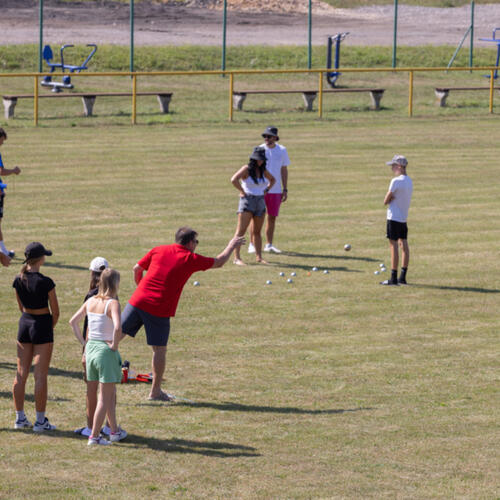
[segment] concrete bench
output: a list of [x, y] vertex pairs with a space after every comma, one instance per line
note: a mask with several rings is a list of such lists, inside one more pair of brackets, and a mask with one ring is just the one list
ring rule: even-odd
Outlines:
[[[307, 111], [312, 111], [312, 107], [319, 91], [317, 90], [248, 90], [246, 91], [233, 91], [233, 109], [239, 110], [243, 110], [243, 104], [247, 96], [251, 94], [302, 94], [302, 95]], [[386, 89], [354, 88], [337, 88], [335, 89], [327, 89], [323, 90], [323, 94], [332, 93], [358, 93], [369, 92], [371, 97], [372, 108], [376, 110], [380, 110], [380, 102]]]
[[[490, 90], [490, 87], [445, 87], [443, 88], [435, 88], [435, 93], [437, 100], [436, 102], [439, 107], [445, 107], [447, 98], [449, 95], [450, 91], [473, 91]], [[493, 87], [498, 91], [500, 87]]]
[[[110, 97], [132, 97], [132, 92], [112, 92], [106, 93], [104, 92], [98, 93], [67, 93], [45, 94], [39, 94], [38, 99], [49, 98], [55, 99], [80, 97], [82, 99], [85, 116], [92, 116], [94, 104], [97, 96]], [[3, 95], [4, 114], [6, 119], [14, 117], [14, 112], [18, 99], [34, 99], [34, 94], [20, 94], [16, 95]], [[161, 113], [169, 113], [169, 106], [173, 93], [155, 92], [137, 92], [136, 96], [151, 96], [156, 95], [159, 102]]]

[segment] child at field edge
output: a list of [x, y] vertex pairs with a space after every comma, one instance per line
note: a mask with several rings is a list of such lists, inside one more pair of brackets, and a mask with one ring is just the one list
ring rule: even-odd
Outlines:
[[[120, 306], [117, 296], [120, 278], [120, 274], [114, 270], [109, 268], [102, 271], [97, 295], [88, 299], [73, 316], [69, 321], [76, 337], [85, 347], [86, 371], [88, 383], [95, 381], [99, 383], [99, 397], [92, 424], [92, 431], [88, 441], [88, 446], [99, 445], [105, 445], [124, 439], [128, 434], [118, 426], [116, 418], [116, 383], [120, 382], [122, 377], [121, 358], [118, 352], [118, 344], [124, 337], [121, 326], [121, 315]], [[111, 428], [110, 441], [103, 438], [100, 433], [106, 414]], [[88, 316], [88, 335], [87, 340], [84, 339], [78, 323], [86, 316]]]
[[[3, 216], [3, 210], [5, 194], [4, 189], [0, 189], [0, 252], [8, 258], [8, 260], [2, 258], [1, 261], [4, 266], [7, 266], [9, 262], [16, 254], [12, 251], [8, 251], [4, 244], [2, 231], [1, 228], [1, 223]], [[8, 176], [14, 174], [19, 175], [21, 171], [18, 166], [14, 167], [13, 169], [9, 169], [5, 168], [3, 164], [1, 154], [0, 157], [0, 175]], [[4, 129], [0, 127], [0, 147], [7, 139], [7, 135]], [[0, 177], [0, 184], [2, 184], [2, 180]]]
[[33, 426], [24, 413], [25, 387], [32, 363], [34, 362], [35, 394], [36, 422], [33, 427], [34, 432], [53, 431], [56, 427], [50, 423], [45, 414], [47, 398], [47, 378], [53, 347], [53, 330], [59, 318], [59, 308], [53, 280], [39, 272], [41, 266], [45, 261], [45, 256], [49, 256], [53, 253], [38, 242], [32, 242], [26, 247], [25, 254], [26, 259], [23, 264], [20, 274], [16, 277], [13, 283], [19, 308], [22, 314], [19, 323], [17, 342], [17, 371], [13, 386], [13, 395], [16, 412], [15, 429], [29, 428]]
[[[82, 357], [82, 362], [84, 373], [84, 379], [86, 383], [86, 410], [87, 426], [76, 429], [74, 432], [83, 436], [87, 437], [91, 436], [93, 420], [98, 398], [98, 381], [88, 381], [86, 375], [85, 349], [84, 347]], [[89, 290], [84, 299], [84, 303], [90, 298], [98, 294], [98, 288], [101, 274], [105, 269], [109, 268], [109, 263], [104, 257], [96, 257], [90, 262], [89, 269], [91, 272]], [[87, 338], [88, 318], [89, 317], [85, 316], [82, 334], [85, 342]], [[108, 436], [111, 432], [109, 425], [105, 425], [101, 431]]]

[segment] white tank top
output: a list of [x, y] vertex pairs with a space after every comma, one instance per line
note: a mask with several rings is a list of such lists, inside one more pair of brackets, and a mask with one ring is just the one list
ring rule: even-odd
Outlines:
[[258, 179], [256, 184], [250, 176], [246, 179], [241, 179], [241, 184], [244, 191], [246, 195], [260, 196], [264, 196], [264, 191], [268, 184], [268, 180], [266, 178]]
[[114, 325], [112, 319], [107, 316], [108, 306], [113, 299], [109, 299], [106, 303], [103, 314], [87, 312], [88, 322], [88, 340], [112, 341], [113, 337]]

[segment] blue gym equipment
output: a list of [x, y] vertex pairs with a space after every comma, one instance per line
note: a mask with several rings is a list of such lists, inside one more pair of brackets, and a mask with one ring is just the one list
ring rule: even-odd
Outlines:
[[7, 188], [7, 184], [6, 184], [2, 182], [0, 182], [0, 193], [4, 193], [5, 188]]
[[[332, 66], [332, 47], [335, 42], [335, 54], [334, 69], [338, 71], [340, 60], [340, 49], [341, 43], [350, 32], [344, 32], [328, 37], [327, 48], [327, 63], [326, 67], [331, 70]], [[341, 73], [337, 71], [332, 72], [326, 72], [326, 78], [331, 87], [334, 88], [338, 79]]]
[[[60, 47], [60, 63], [51, 62], [54, 57], [53, 52], [50, 45], [45, 45], [43, 52], [43, 57], [50, 68], [50, 72], [53, 73], [57, 68], [61, 68], [63, 73], [67, 70], [71, 73], [77, 73], [88, 69], [87, 64], [91, 59], [97, 50], [97, 44], [87, 44], [87, 47], [93, 47], [89, 55], [81, 65], [73, 65], [65, 64], [64, 59], [64, 50], [75, 45], [67, 44]], [[58, 82], [52, 81], [52, 76], [45, 76], [41, 83], [42, 86], [49, 87], [56, 93], [60, 92], [64, 89], [73, 89], [73, 85], [71, 82], [71, 78], [68, 74], [62, 77], [62, 82]]]
[[[483, 41], [488, 42], [496, 43], [497, 47], [497, 53], [495, 67], [498, 67], [500, 59], [500, 39], [496, 39], [496, 31], [499, 30], [500, 32], [500, 28], [494, 28], [493, 31], [492, 38], [480, 38], [479, 40]], [[498, 69], [494, 70], [494, 74], [493, 78], [496, 80], [498, 77]], [[483, 75], [487, 78], [490, 78], [491, 75]]]

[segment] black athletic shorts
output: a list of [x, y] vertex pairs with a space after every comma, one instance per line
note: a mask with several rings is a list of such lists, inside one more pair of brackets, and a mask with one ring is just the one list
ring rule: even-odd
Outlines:
[[26, 313], [22, 313], [19, 321], [18, 334], [17, 340], [21, 343], [28, 343], [39, 344], [52, 343], [54, 340], [53, 333], [52, 314], [34, 315]]
[[408, 230], [407, 223], [400, 222], [391, 220], [387, 220], [387, 237], [388, 239], [396, 241], [400, 239], [407, 239], [408, 234]]
[[0, 196], [0, 219], [4, 217], [3, 216], [4, 200], [5, 194], [1, 193]]

